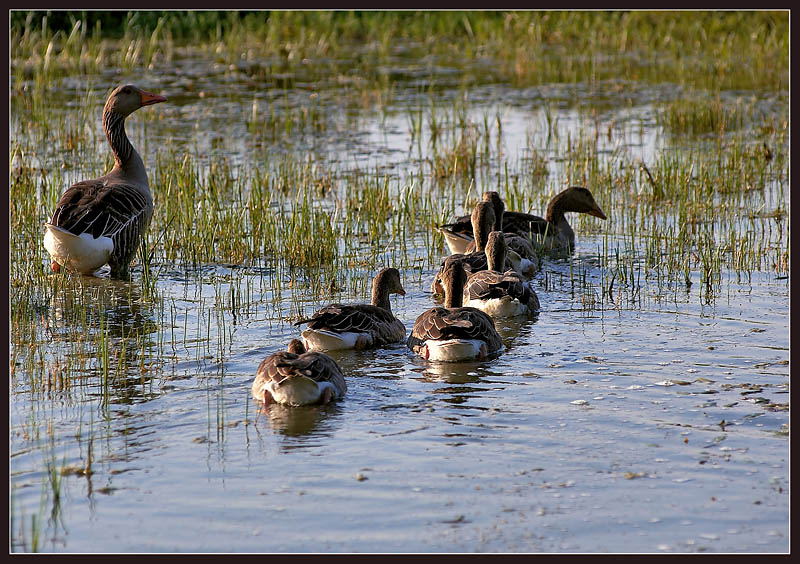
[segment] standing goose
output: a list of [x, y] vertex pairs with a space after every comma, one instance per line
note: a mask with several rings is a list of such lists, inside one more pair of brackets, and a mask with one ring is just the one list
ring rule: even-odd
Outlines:
[[407, 347], [427, 360], [456, 361], [482, 359], [501, 350], [503, 345], [500, 335], [496, 331], [492, 318], [480, 310], [470, 307], [462, 307], [463, 291], [467, 278], [463, 265], [458, 261], [449, 263], [442, 274], [445, 290], [445, 298], [444, 307], [434, 307], [421, 314], [416, 320], [412, 331], [407, 341]]
[[265, 358], [258, 367], [256, 377], [252, 385], [252, 397], [266, 405], [272, 402], [294, 406], [306, 405], [319, 403], [326, 404], [345, 395], [347, 387], [344, 377], [337, 363], [328, 355], [318, 352], [307, 352], [299, 339], [292, 339], [288, 346], [288, 351], [279, 351]]
[[129, 278], [129, 267], [153, 214], [153, 202], [143, 161], [126, 136], [124, 122], [127, 116], [142, 107], [166, 101], [165, 97], [149, 93], [130, 84], [115, 89], [107, 99], [102, 118], [103, 128], [115, 159], [115, 165], [109, 173], [96, 179], [79, 182], [67, 188], [58, 201], [55, 211], [46, 226], [44, 245], [52, 259], [51, 269], [58, 272], [62, 267], [83, 274], [91, 274], [106, 263], [110, 265], [112, 278]]
[[390, 293], [405, 295], [400, 279], [399, 271], [395, 268], [385, 268], [379, 272], [373, 280], [371, 304], [357, 304], [345, 305], [336, 303], [328, 305], [316, 312], [309, 318], [298, 321], [295, 325], [308, 324], [308, 328], [301, 333], [305, 346], [310, 350], [334, 350], [355, 348], [359, 350], [404, 341], [406, 334], [404, 324], [392, 314], [389, 298]]
[[[442, 281], [442, 275], [448, 264], [460, 262], [468, 275], [478, 271], [485, 270], [488, 266], [487, 258], [484, 251], [489, 234], [492, 230], [496, 217], [493, 205], [485, 201], [481, 201], [475, 207], [470, 217], [470, 224], [472, 229], [475, 246], [470, 252], [464, 254], [458, 253], [448, 256], [442, 263], [439, 270], [435, 276], [431, 286], [431, 292], [435, 295], [441, 296], [444, 292], [444, 287]], [[507, 260], [503, 263], [503, 269], [513, 268], [513, 264]]]
[[[507, 212], [503, 213], [502, 232], [523, 236], [548, 250], [571, 252], [574, 247], [575, 238], [574, 233], [566, 219], [565, 213], [570, 212], [585, 213], [606, 220], [606, 216], [594, 199], [590, 191], [583, 187], [573, 186], [559, 193], [551, 199], [544, 218], [520, 212]], [[440, 230], [444, 235], [449, 248], [454, 253], [464, 253], [470, 241], [470, 228], [468, 215], [458, 218], [455, 222], [441, 226]]]
[[498, 265], [503, 263], [506, 247], [506, 241], [503, 233], [499, 231], [493, 231], [489, 236], [486, 251], [489, 268], [470, 275], [464, 287], [463, 306], [468, 307], [474, 307], [494, 317], [510, 317], [518, 315], [535, 313], [540, 307], [538, 297], [527, 281], [522, 280], [519, 275], [511, 271], [500, 273]]

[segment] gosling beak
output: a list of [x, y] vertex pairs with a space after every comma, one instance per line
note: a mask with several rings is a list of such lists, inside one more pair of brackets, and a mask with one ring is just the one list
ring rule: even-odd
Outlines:
[[141, 102], [142, 106], [150, 105], [166, 101], [167, 100], [164, 96], [156, 95], [146, 91], [141, 91]]

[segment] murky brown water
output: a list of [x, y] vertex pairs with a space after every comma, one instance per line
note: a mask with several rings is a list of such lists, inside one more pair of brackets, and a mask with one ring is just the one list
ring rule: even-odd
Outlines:
[[[599, 284], [603, 269], [596, 259], [603, 245], [626, 247], [607, 222], [599, 234], [580, 232], [573, 259], [544, 261], [552, 283], [536, 278], [543, 312], [535, 319], [497, 322], [508, 350], [494, 361], [437, 366], [415, 358], [403, 344], [377, 351], [333, 353], [349, 380], [347, 398], [327, 407], [260, 410], [248, 397], [256, 365], [299, 332], [280, 320], [292, 307], [289, 291], [277, 301], [264, 270], [211, 265], [198, 271], [161, 270], [156, 303], [140, 301], [127, 284], [86, 278], [83, 295], [69, 288], [48, 305], [55, 326], [74, 308], [105, 302], [110, 337], [139, 330], [164, 357], [140, 359], [145, 369], [114, 383], [107, 404], [96, 371], [89, 371], [70, 392], [34, 393], [23, 373], [10, 381], [11, 550], [30, 547], [31, 515], [42, 522], [41, 551], [63, 552], [786, 552], [789, 546], [789, 414], [781, 405], [789, 402], [789, 285], [773, 273], [755, 273], [745, 281], [726, 271], [714, 302], [702, 299], [697, 272], [689, 290], [664, 288], [644, 279], [639, 294], [616, 309], [584, 308], [579, 290], [570, 286], [570, 268], [582, 271], [589, 282]], [[170, 97], [172, 122], [148, 123], [147, 161], [153, 163], [159, 140], [194, 143], [211, 159], [220, 153], [244, 159], [248, 141], [242, 117], [257, 90], [222, 78], [206, 61], [186, 60], [148, 86]], [[292, 138], [292, 150], [308, 150], [351, 168], [380, 165], [401, 178], [417, 156], [410, 147], [405, 107], [419, 104], [411, 72], [408, 92], [384, 119], [369, 112], [317, 139]], [[470, 91], [477, 115], [488, 110], [501, 113], [506, 151], [519, 156], [527, 134], [541, 135], [542, 114], [528, 92], [480, 84]], [[391, 307], [408, 328], [432, 302], [428, 290], [434, 264], [403, 272], [406, 298], [393, 297]], [[232, 287], [250, 292], [246, 312], [218, 306], [215, 296], [228, 294]], [[646, 120], [652, 109], [644, 99], [640, 106], [606, 113], [605, 120]], [[646, 155], [661, 148], [659, 131], [645, 127], [634, 150]], [[554, 111], [567, 130], [581, 126], [574, 108]], [[199, 100], [180, 84], [186, 72], [209, 97]], [[62, 475], [57, 504], [48, 484], [48, 465]], [[455, 96], [441, 80], [443, 106]], [[51, 351], [70, 350], [54, 336]], [[556, 86], [548, 94], [554, 107], [560, 98]], [[226, 142], [213, 142], [224, 122]]]

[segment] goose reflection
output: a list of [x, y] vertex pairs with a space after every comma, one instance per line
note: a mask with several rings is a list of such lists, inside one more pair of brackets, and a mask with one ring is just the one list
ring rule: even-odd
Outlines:
[[423, 377], [426, 381], [433, 382], [444, 382], [450, 384], [464, 384], [477, 383], [481, 380], [477, 370], [476, 362], [439, 363], [428, 363], [421, 371]]
[[524, 316], [501, 318], [494, 319], [495, 324], [495, 328], [500, 336], [506, 348], [506, 353], [515, 348], [517, 343], [524, 343], [529, 341], [528, 337], [532, 332], [534, 324], [538, 321], [538, 316], [531, 315], [529, 316]]
[[61, 286], [56, 289], [49, 303], [49, 318], [58, 324], [51, 324], [51, 328], [56, 328], [60, 331], [53, 336], [67, 340], [74, 334], [74, 330], [83, 330], [85, 325], [98, 328], [101, 317], [109, 336], [115, 337], [126, 336], [135, 331], [140, 334], [150, 334], [158, 330], [151, 311], [143, 306], [140, 287], [136, 283], [95, 277], [71, 277]]
[[[69, 345], [66, 349], [62, 346], [50, 348], [56, 363], [73, 367], [74, 373], [91, 378], [91, 383], [97, 385], [97, 393], [107, 396], [108, 403], [133, 403], [150, 400], [159, 395], [157, 386], [152, 385], [160, 367], [156, 365], [161, 357], [156, 336], [159, 326], [155, 319], [155, 304], [142, 301], [141, 288], [137, 283], [96, 277], [67, 277], [56, 288], [41, 319], [51, 342]], [[104, 378], [108, 383], [108, 389], [103, 389]]]
[[330, 437], [343, 407], [338, 403], [322, 405], [294, 406], [286, 406], [281, 404], [273, 403], [266, 405], [258, 405], [257, 427], [265, 420], [273, 432], [288, 440], [281, 445], [284, 449], [318, 446], [322, 443], [314, 442], [313, 439]]

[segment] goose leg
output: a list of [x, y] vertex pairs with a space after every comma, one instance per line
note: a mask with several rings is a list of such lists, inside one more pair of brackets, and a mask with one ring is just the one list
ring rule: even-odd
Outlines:
[[131, 278], [128, 265], [122, 265], [118, 264], [110, 263], [111, 270], [110, 274], [111, 278], [123, 280], [130, 280]]

